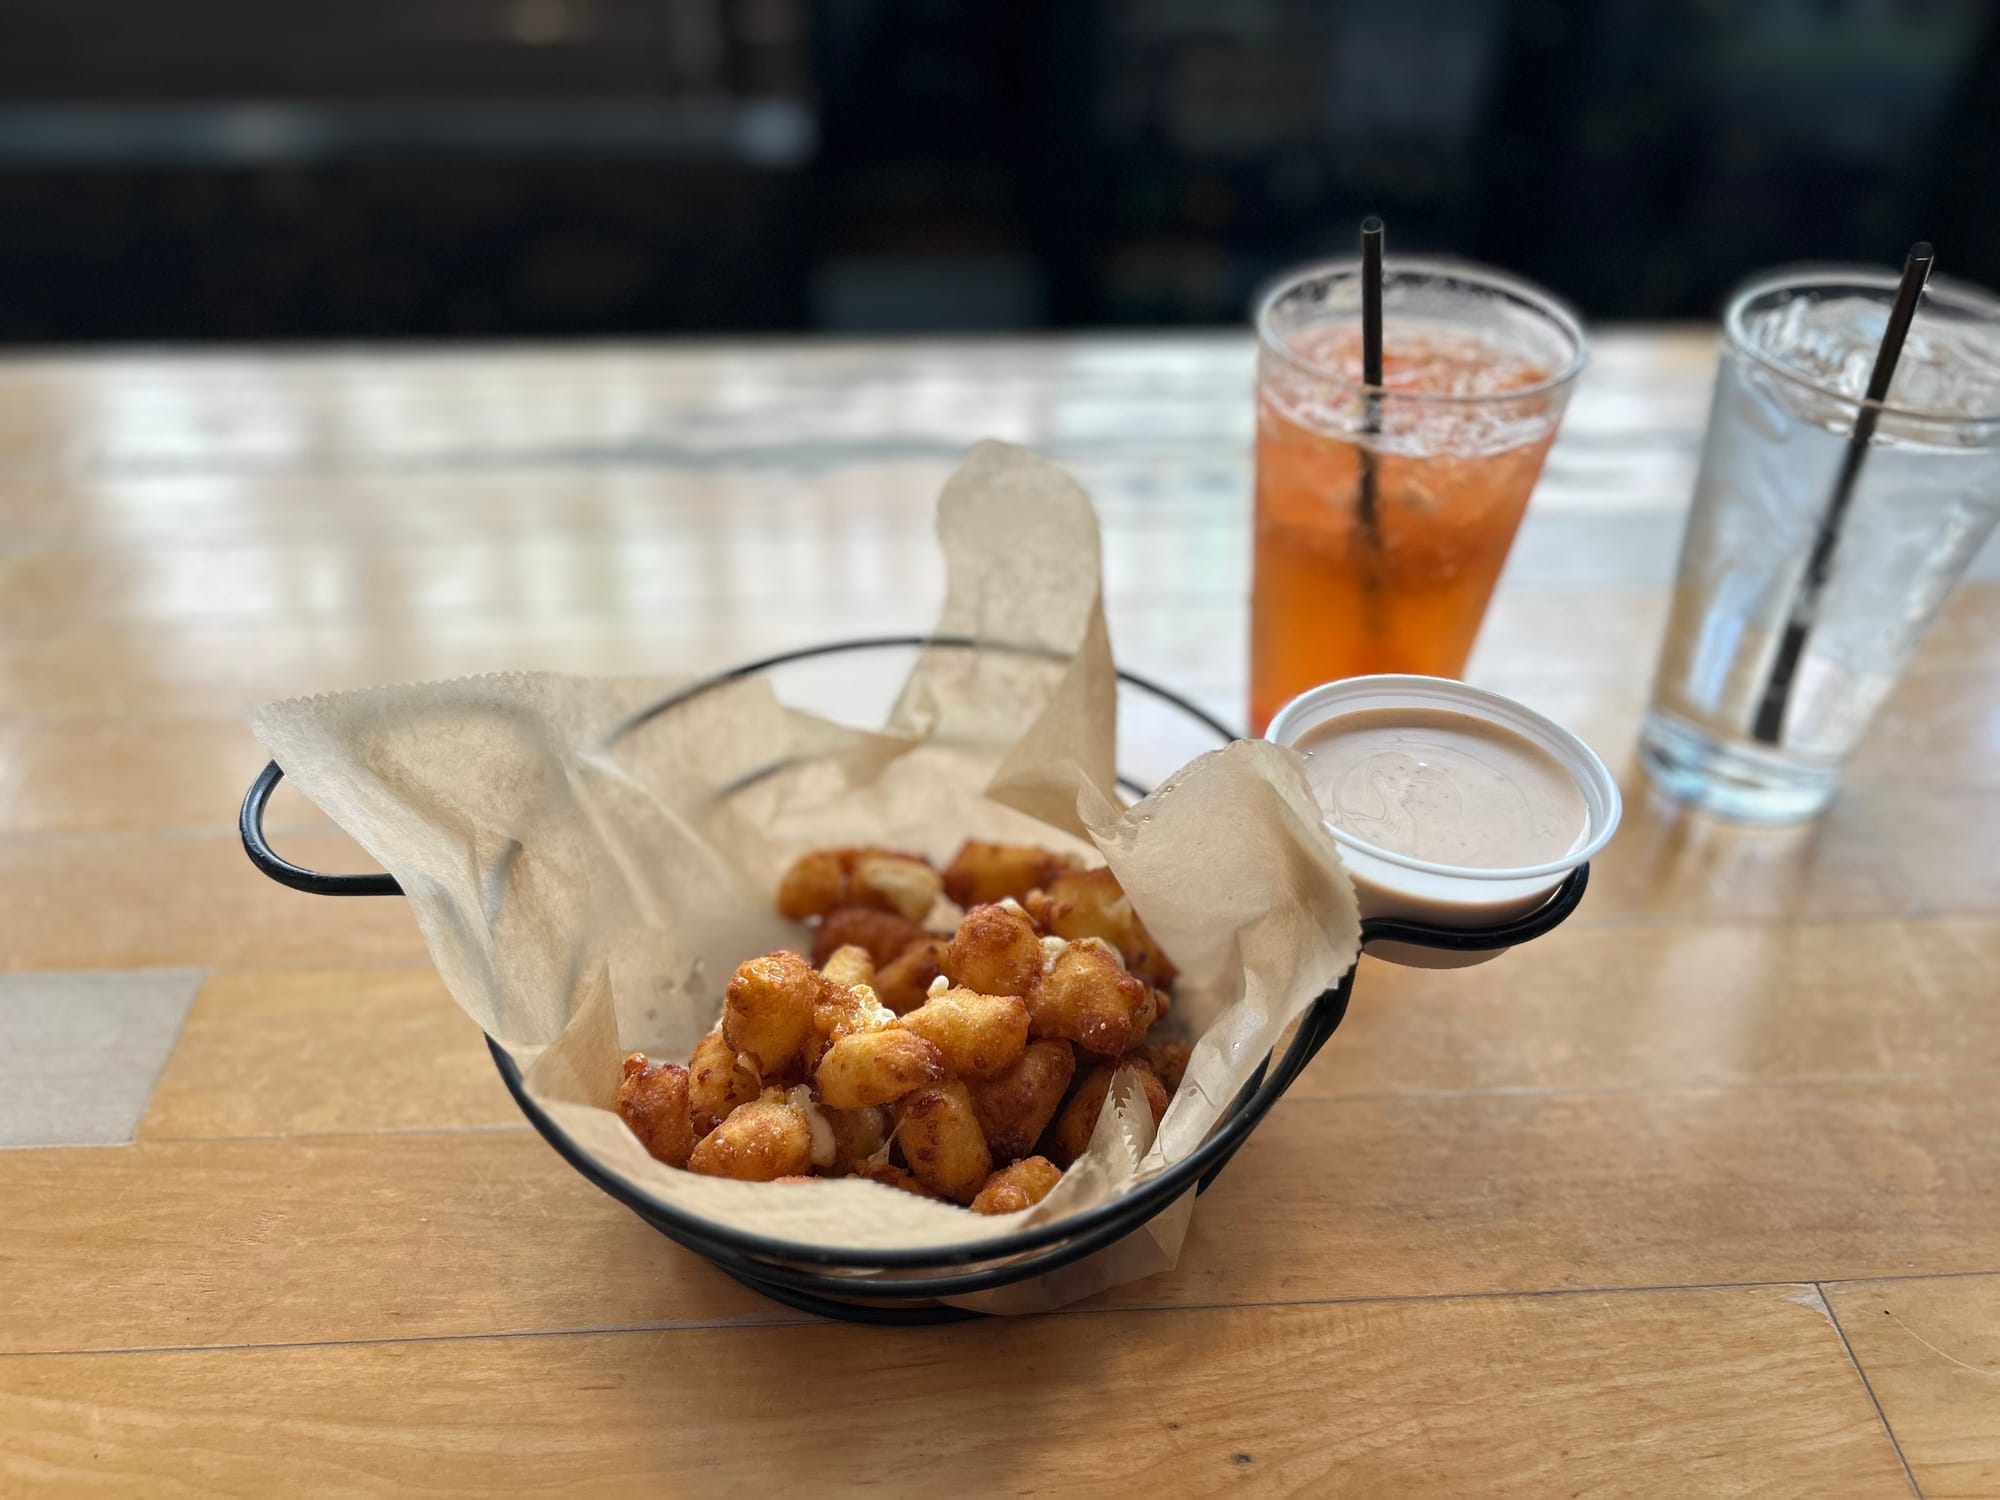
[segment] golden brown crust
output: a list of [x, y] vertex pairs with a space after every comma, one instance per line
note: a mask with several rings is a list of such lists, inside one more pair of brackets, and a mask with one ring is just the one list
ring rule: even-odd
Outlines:
[[1028, 1005], [1017, 997], [984, 995], [965, 989], [949, 989], [901, 1017], [904, 1027], [935, 1045], [948, 1072], [967, 1079], [987, 1078], [1002, 1072], [1018, 1061], [1027, 1042], [1029, 1023]]
[[[1132, 1065], [1157, 1122], [1187, 1069], [1188, 1043], [1148, 1039], [1148, 1028], [1169, 1009], [1172, 971], [1108, 870], [1084, 870], [1074, 858], [1030, 846], [968, 841], [942, 876], [917, 855], [861, 845], [810, 851], [787, 871], [777, 897], [784, 916], [813, 923], [813, 962], [783, 950], [748, 960], [731, 976], [718, 1029], [697, 1044], [686, 1069], [628, 1058], [618, 1093], [618, 1111], [653, 1156], [690, 1170], [748, 1180], [794, 1182], [820, 1175], [855, 1175], [995, 1213], [1016, 1213], [1042, 1200], [1093, 1133], [1118, 1067]], [[920, 927], [943, 888], [968, 908], [951, 939]]]
[[770, 1181], [780, 1177], [811, 1174], [812, 1130], [804, 1109], [782, 1098], [763, 1098], [740, 1106], [694, 1147], [686, 1165], [692, 1172], [747, 1181]]
[[766, 1084], [800, 1077], [810, 1060], [805, 1054], [814, 1034], [815, 1011], [835, 988], [797, 954], [781, 950], [740, 964], [728, 984], [722, 1030], [731, 1049], [746, 1056]]
[[813, 850], [799, 857], [782, 877], [776, 900], [779, 913], [789, 920], [800, 921], [823, 915], [843, 903], [848, 884], [847, 868], [838, 849]]
[[762, 1084], [754, 1065], [737, 1055], [720, 1030], [709, 1033], [695, 1048], [688, 1064], [690, 1105], [697, 1138], [708, 1133], [737, 1107], [758, 1097]]
[[1094, 936], [1117, 947], [1128, 971], [1150, 986], [1168, 987], [1178, 973], [1140, 920], [1109, 868], [1064, 872], [1024, 900], [1031, 917], [1049, 933], [1073, 941]]
[[1040, 935], [1025, 914], [996, 905], [982, 905], [967, 911], [945, 953], [944, 972], [954, 985], [983, 994], [1001, 996], [1027, 996], [1041, 978], [1043, 956]]
[[892, 1011], [902, 1014], [925, 1003], [932, 982], [941, 975], [948, 946], [947, 940], [933, 936], [911, 946], [893, 961], [879, 969], [874, 985], [878, 999]]
[[864, 846], [848, 846], [810, 851], [798, 857], [782, 878], [776, 900], [780, 914], [795, 922], [823, 916], [841, 907], [867, 907], [898, 914], [917, 922], [927, 914], [942, 888], [942, 878], [923, 856], [904, 851]]
[[894, 1188], [927, 1198], [936, 1196], [927, 1189], [907, 1168], [884, 1161], [871, 1161], [857, 1164], [854, 1174]]
[[996, 903], [1008, 897], [1024, 903], [1029, 893], [1078, 865], [1074, 857], [1033, 846], [966, 840], [942, 873], [945, 893], [962, 907]]
[[1189, 1042], [1179, 1039], [1150, 1039], [1136, 1051], [1137, 1058], [1144, 1062], [1159, 1079], [1170, 1097], [1177, 1093], [1184, 1078], [1192, 1048]]
[[824, 1103], [837, 1109], [855, 1109], [890, 1103], [914, 1091], [943, 1080], [945, 1069], [938, 1051], [929, 1041], [897, 1026], [858, 1032], [836, 1040], [820, 1060], [814, 1081]]
[[671, 1063], [650, 1063], [643, 1053], [633, 1053], [623, 1061], [623, 1077], [616, 1096], [616, 1112], [651, 1155], [670, 1166], [685, 1167], [696, 1140], [690, 1109], [688, 1070]]
[[822, 920], [814, 933], [813, 956], [815, 964], [822, 964], [841, 946], [854, 945], [865, 949], [878, 970], [887, 966], [909, 948], [926, 940], [930, 936], [921, 926], [897, 913], [856, 906], [846, 906], [831, 911]]
[[1142, 1042], [1157, 1013], [1153, 989], [1120, 967], [1115, 956], [1094, 942], [1072, 942], [1065, 948], [1028, 997], [1032, 1032], [1036, 1037], [1063, 1037], [1100, 1056], [1118, 1056]]
[[1029, 1154], [1059, 1109], [1075, 1072], [1076, 1060], [1072, 1045], [1059, 1039], [1030, 1042], [1014, 1065], [997, 1076], [967, 1084], [977, 1118], [994, 1156], [1005, 1161]]
[[995, 1215], [1022, 1211], [1041, 1201], [1061, 1179], [1062, 1171], [1044, 1157], [1030, 1156], [992, 1173], [969, 1206], [976, 1213]]
[[867, 950], [859, 945], [848, 944], [836, 949], [818, 966], [825, 977], [834, 984], [849, 988], [858, 985], [873, 985], [875, 977], [875, 966]]
[[848, 1175], [858, 1170], [861, 1163], [881, 1152], [888, 1140], [891, 1124], [889, 1112], [885, 1108], [871, 1106], [855, 1109], [821, 1108], [832, 1131], [835, 1143], [834, 1161], [825, 1170], [829, 1176]]
[[1123, 1058], [1094, 1067], [1081, 1081], [1044, 1139], [1045, 1152], [1052, 1160], [1067, 1165], [1086, 1151], [1118, 1070], [1129, 1066], [1137, 1075], [1156, 1125], [1163, 1116], [1169, 1101], [1166, 1089], [1143, 1062], [1133, 1058]]
[[876, 907], [896, 913], [913, 922], [921, 922], [936, 902], [942, 886], [940, 874], [920, 857], [885, 851], [859, 851], [851, 870], [849, 897], [855, 905]]
[[964, 1084], [954, 1081], [915, 1092], [901, 1101], [896, 1110], [897, 1141], [912, 1174], [931, 1192], [960, 1203], [970, 1203], [991, 1172], [992, 1160]]
[[875, 1029], [883, 1023], [884, 1012], [864, 998], [871, 991], [830, 984], [815, 1002], [812, 1039], [808, 1044], [809, 1072], [815, 1068], [829, 1046], [835, 1041], [858, 1032]]

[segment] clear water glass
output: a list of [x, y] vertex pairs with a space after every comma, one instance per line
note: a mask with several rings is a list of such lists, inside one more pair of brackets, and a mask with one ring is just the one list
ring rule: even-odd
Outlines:
[[1696, 493], [1680, 559], [1672, 612], [1640, 745], [1643, 763], [1662, 789], [1709, 812], [1743, 821], [1780, 822], [1812, 817], [1832, 800], [1844, 762], [2000, 515], [2000, 298], [1963, 284], [1934, 278], [1915, 319], [1846, 511], [1774, 743], [1765, 743], [1752, 729], [1852, 432], [1898, 278], [1890, 273], [1842, 269], [1777, 273], [1749, 282], [1732, 298]]

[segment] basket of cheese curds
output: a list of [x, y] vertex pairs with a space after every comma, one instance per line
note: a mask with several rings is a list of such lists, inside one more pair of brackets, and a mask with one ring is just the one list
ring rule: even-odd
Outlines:
[[[905, 1323], [1044, 1309], [1175, 1266], [1196, 1199], [1342, 1020], [1365, 934], [1348, 879], [1293, 751], [1232, 736], [1198, 705], [1113, 665], [1100, 597], [1097, 525], [1087, 497], [1065, 474], [1022, 450], [984, 443], [947, 485], [938, 509], [948, 595], [935, 632], [808, 647], [690, 682], [516, 674], [297, 699], [260, 710], [254, 726], [274, 759], [243, 805], [245, 848], [272, 878], [319, 894], [403, 894], [451, 995], [480, 1028], [523, 1113], [569, 1163], [667, 1235], [776, 1299], [833, 1316]], [[262, 810], [280, 776], [289, 777], [385, 866], [381, 876], [326, 876], [291, 865], [262, 836]], [[1474, 940], [1519, 942], [1557, 923], [1575, 901], [1568, 892], [1524, 923]], [[1399, 941], [1463, 946], [1469, 937], [1391, 923]], [[887, 708], [862, 712], [872, 682]]]

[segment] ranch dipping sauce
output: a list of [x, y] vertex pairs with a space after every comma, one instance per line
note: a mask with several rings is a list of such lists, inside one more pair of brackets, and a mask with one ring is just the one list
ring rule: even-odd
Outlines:
[[1479, 869], [1508, 869], [1537, 865], [1566, 856], [1585, 837], [1590, 809], [1574, 776], [1535, 743], [1488, 721], [1452, 710], [1375, 708], [1344, 715], [1308, 728], [1293, 744], [1307, 759], [1306, 776], [1331, 823], [1378, 848], [1440, 864]]
[[[1503, 926], [1531, 913], [1611, 838], [1621, 813], [1617, 785], [1599, 758], [1574, 734], [1509, 698], [1449, 680], [1405, 675], [1347, 678], [1300, 694], [1273, 719], [1267, 737], [1301, 752], [1305, 775], [1354, 884], [1362, 917], [1397, 918], [1436, 927], [1472, 931]], [[1366, 950], [1381, 958], [1424, 967], [1452, 967], [1481, 961], [1505, 950], [1449, 951], [1377, 939]]]

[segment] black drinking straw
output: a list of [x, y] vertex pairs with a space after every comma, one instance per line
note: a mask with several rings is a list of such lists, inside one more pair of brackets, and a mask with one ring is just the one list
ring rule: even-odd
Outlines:
[[1865, 399], [1857, 413], [1833, 490], [1821, 519], [1810, 555], [1753, 722], [1752, 734], [1759, 743], [1779, 745], [1793, 682], [1829, 578], [1841, 528], [1890, 387], [1901, 352], [1935, 259], [1932, 244], [1918, 241], [1908, 253], [1866, 389]]
[[[1365, 387], [1363, 433], [1371, 436], [1380, 432], [1381, 387], [1383, 380], [1383, 330], [1382, 301], [1384, 224], [1380, 218], [1370, 214], [1360, 225], [1362, 316], [1362, 380]], [[1359, 461], [1358, 513], [1363, 540], [1372, 553], [1380, 548], [1376, 462], [1372, 449], [1365, 443], [1358, 445]]]

